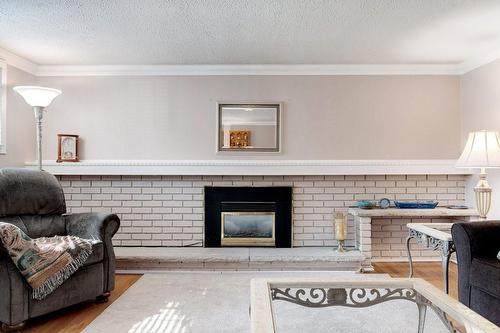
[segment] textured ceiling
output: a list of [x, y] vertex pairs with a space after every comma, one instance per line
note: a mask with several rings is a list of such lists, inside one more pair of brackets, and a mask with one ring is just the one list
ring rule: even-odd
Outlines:
[[500, 45], [500, 0], [322, 0], [57, 0], [0, 0], [0, 47], [40, 64], [48, 65], [163, 64], [456, 64], [491, 51]]

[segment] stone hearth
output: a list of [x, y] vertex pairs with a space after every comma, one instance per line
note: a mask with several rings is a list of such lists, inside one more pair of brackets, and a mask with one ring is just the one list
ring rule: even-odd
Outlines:
[[360, 252], [355, 250], [344, 253], [338, 253], [330, 248], [323, 247], [283, 248], [181, 248], [115, 247], [117, 263], [117, 270], [125, 272], [137, 271], [172, 270], [302, 270], [331, 270], [356, 271], [361, 268], [364, 257]]

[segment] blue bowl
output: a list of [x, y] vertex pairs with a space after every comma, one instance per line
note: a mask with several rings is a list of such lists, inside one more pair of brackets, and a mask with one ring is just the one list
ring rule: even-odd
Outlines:
[[402, 209], [432, 209], [436, 208], [439, 203], [440, 202], [434, 201], [394, 201], [396, 207]]

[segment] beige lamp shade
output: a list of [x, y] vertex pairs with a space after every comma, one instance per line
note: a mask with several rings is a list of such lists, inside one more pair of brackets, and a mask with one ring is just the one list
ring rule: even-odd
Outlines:
[[483, 131], [471, 132], [469, 135], [467, 142], [463, 151], [456, 164], [457, 167], [468, 168], [496, 168], [500, 167], [500, 138], [498, 132], [482, 130]]
[[28, 104], [33, 107], [41, 107], [45, 108], [52, 102], [54, 98], [61, 94], [61, 91], [56, 89], [44, 87], [34, 86], [17, 86], [12, 89], [21, 95]]

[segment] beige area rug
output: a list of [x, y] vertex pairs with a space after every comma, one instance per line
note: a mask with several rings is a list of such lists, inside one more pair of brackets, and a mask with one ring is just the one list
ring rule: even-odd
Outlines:
[[[210, 333], [227, 332], [243, 333], [250, 332], [249, 306], [250, 302], [250, 282], [251, 278], [274, 277], [323, 277], [363, 279], [388, 278], [387, 274], [373, 274], [365, 275], [348, 272], [168, 272], [170, 273], [147, 274], [142, 277], [85, 329], [83, 333], [109, 333], [113, 332], [128, 333], [186, 333], [191, 332]], [[278, 332], [320, 333], [325, 332], [417, 332], [417, 305], [407, 301], [395, 300], [367, 308], [357, 309], [334, 307], [312, 309], [281, 301], [274, 302], [278, 327]], [[428, 310], [425, 333], [447, 332], [435, 314]]]

